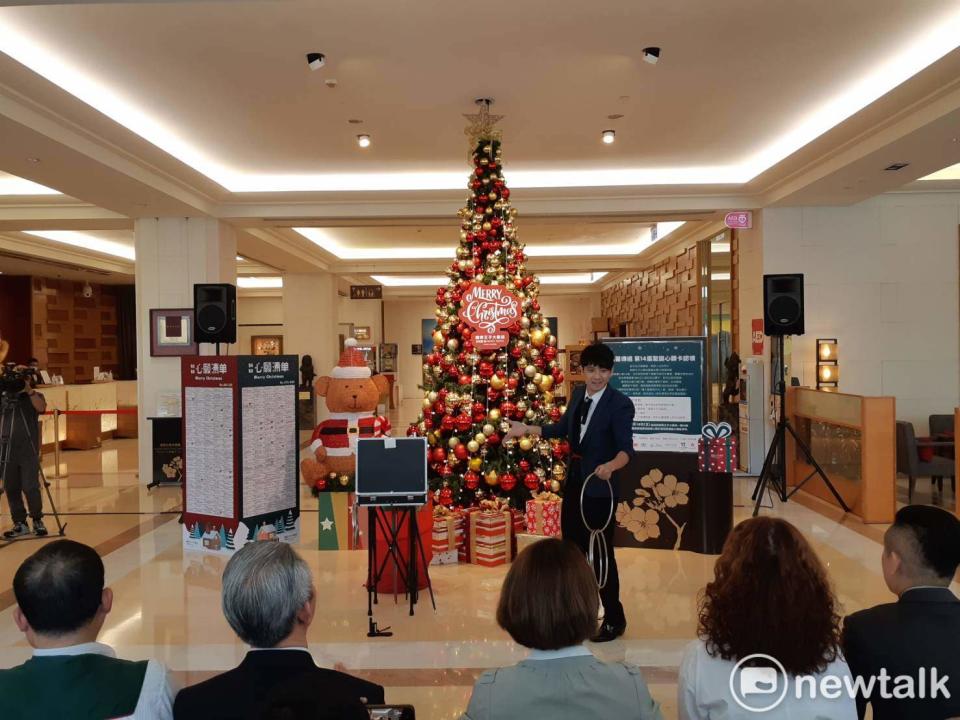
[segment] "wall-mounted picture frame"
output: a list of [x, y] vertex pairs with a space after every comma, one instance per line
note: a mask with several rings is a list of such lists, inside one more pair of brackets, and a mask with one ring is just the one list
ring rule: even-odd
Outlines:
[[150, 309], [150, 355], [156, 357], [198, 355], [198, 346], [194, 334], [194, 310], [189, 307], [179, 309]]
[[370, 326], [354, 326], [353, 332], [353, 336], [356, 340], [361, 341], [366, 341], [370, 340], [371, 332]]
[[261, 356], [270, 356], [283, 354], [283, 335], [258, 335], [251, 337], [251, 354]]

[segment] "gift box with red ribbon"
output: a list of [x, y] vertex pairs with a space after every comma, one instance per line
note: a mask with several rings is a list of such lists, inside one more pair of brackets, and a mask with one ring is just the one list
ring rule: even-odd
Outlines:
[[482, 501], [480, 508], [470, 508], [464, 512], [465, 517], [464, 526], [465, 532], [464, 551], [461, 557], [466, 562], [486, 566], [496, 566], [510, 562], [515, 551], [514, 526], [516, 521], [515, 514], [504, 501]]
[[526, 501], [525, 533], [548, 537], [559, 537], [561, 533], [561, 513], [562, 501], [559, 496], [551, 492], [543, 492], [534, 495], [533, 499]]
[[698, 462], [699, 470], [703, 472], [732, 473], [737, 468], [738, 460], [738, 452], [737, 439], [732, 433], [732, 427], [727, 423], [708, 423], [703, 429], [698, 442]]
[[455, 564], [459, 561], [460, 550], [464, 543], [464, 519], [461, 512], [437, 505], [434, 509], [432, 534], [431, 538], [433, 553], [432, 565]]

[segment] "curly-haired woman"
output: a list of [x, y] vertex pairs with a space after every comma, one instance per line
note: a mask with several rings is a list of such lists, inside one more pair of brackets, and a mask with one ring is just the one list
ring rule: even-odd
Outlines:
[[[704, 588], [699, 607], [698, 640], [688, 646], [681, 664], [678, 683], [679, 713], [681, 720], [728, 720], [753, 718], [765, 707], [764, 720], [784, 718], [815, 718], [819, 720], [856, 720], [856, 705], [847, 689], [852, 675], [840, 652], [840, 611], [824, 568], [807, 541], [793, 525], [779, 518], [748, 519], [733, 529], [715, 566], [715, 579]], [[820, 682], [828, 676], [837, 677], [824, 685]]]

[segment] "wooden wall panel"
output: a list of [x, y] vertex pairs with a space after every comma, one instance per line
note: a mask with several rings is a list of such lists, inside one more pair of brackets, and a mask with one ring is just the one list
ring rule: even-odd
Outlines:
[[10, 351], [6, 361], [25, 363], [30, 356], [31, 348], [30, 276], [20, 276], [0, 275], [0, 336], [10, 344]]
[[33, 338], [33, 354], [50, 373], [63, 375], [65, 383], [85, 382], [93, 379], [93, 368], [99, 366], [104, 371], [118, 372], [117, 310], [116, 291], [112, 286], [92, 285], [93, 295], [89, 298], [83, 297], [83, 283], [56, 279], [34, 277], [32, 286]]
[[601, 308], [603, 316], [612, 319], [614, 324], [627, 323], [630, 335], [645, 337], [670, 336], [694, 336], [700, 334], [700, 290], [696, 247], [690, 247], [671, 256], [651, 267], [627, 277], [601, 294]]

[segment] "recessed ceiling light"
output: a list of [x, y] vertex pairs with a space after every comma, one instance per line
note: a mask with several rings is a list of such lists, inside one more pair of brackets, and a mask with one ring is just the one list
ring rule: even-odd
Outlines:
[[283, 281], [282, 277], [258, 276], [244, 276], [237, 278], [237, 286], [241, 288], [254, 289], [274, 289], [283, 287]]
[[615, 139], [615, 131], [611, 129], [603, 131], [602, 135], [602, 139], [603, 143], [608, 144], [614, 143]]
[[237, 255], [236, 256], [236, 260], [239, 261], [244, 261], [245, 258], [243, 256]]
[[371, 143], [371, 139], [369, 135], [365, 134], [357, 135], [357, 142], [360, 148], [365, 148], [369, 147]]

